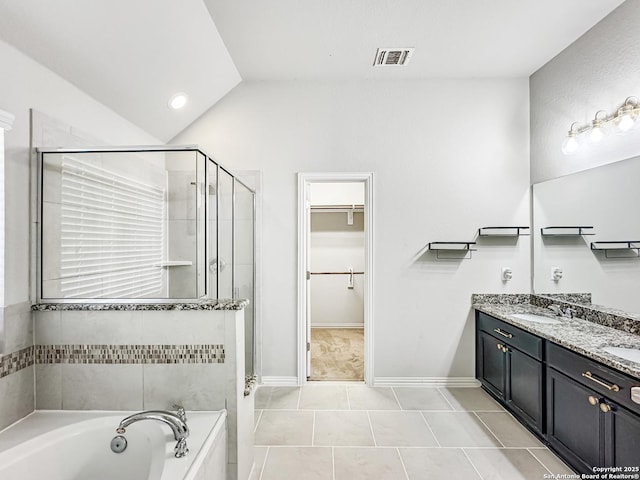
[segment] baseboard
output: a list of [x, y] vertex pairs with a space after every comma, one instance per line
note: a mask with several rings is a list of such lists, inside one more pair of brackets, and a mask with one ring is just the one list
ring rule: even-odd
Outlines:
[[266, 386], [298, 386], [298, 378], [295, 376], [262, 376], [262, 381], [261, 385]]
[[311, 325], [311, 328], [364, 328], [364, 323], [315, 323]]
[[397, 386], [417, 386], [440, 387], [480, 387], [480, 382], [473, 377], [375, 377], [373, 386], [380, 387], [384, 386], [388, 387]]

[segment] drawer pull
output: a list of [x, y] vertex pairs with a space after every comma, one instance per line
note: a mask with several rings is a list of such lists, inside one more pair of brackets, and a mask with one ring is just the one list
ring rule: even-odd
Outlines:
[[603, 413], [607, 413], [611, 411], [611, 407], [607, 404], [605, 403], [601, 403], [600, 405], [600, 409]]
[[610, 385], [605, 382], [594, 377], [591, 372], [587, 371], [587, 372], [582, 373], [582, 376], [606, 388], [611, 391], [617, 392], [620, 391], [620, 387], [616, 384]]
[[589, 403], [593, 406], [594, 406], [598, 405], [599, 401], [596, 397], [592, 396], [589, 396], [588, 399]]
[[513, 335], [507, 332], [505, 332], [499, 328], [497, 328], [493, 331], [505, 337], [509, 338], [513, 338]]

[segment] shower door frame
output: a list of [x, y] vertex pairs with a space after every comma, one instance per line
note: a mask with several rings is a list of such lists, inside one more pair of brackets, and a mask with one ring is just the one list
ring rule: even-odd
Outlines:
[[305, 173], [301, 171], [298, 175], [298, 320], [298, 386], [307, 383], [308, 369], [308, 351], [307, 347], [309, 322], [308, 316], [307, 275], [307, 268], [309, 255], [310, 217], [309, 212], [310, 206], [308, 201], [311, 183], [364, 183], [365, 197], [364, 215], [365, 233], [364, 317], [364, 380], [366, 385], [373, 385], [374, 375], [373, 346], [374, 342], [373, 321], [374, 316], [373, 289], [374, 268], [373, 261], [374, 255], [373, 240], [374, 236], [373, 215], [373, 172]]

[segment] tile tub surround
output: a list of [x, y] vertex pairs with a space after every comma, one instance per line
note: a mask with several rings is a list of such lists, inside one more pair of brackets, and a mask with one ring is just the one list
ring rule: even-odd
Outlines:
[[[510, 324], [539, 336], [634, 377], [640, 379], [640, 364], [617, 357], [602, 350], [606, 346], [614, 346], [640, 349], [640, 335], [609, 327], [592, 321], [579, 318], [573, 318], [555, 317], [549, 309], [534, 305], [525, 303], [513, 305], [492, 303], [494, 304], [474, 304], [475, 309], [502, 320]], [[552, 317], [560, 320], [560, 324], [546, 324], [530, 322], [513, 318], [509, 315], [519, 313], [528, 313]], [[556, 302], [550, 302], [573, 307], [582, 315], [579, 304]]]
[[245, 397], [244, 352], [244, 312], [241, 308], [246, 302], [204, 302], [197, 304], [51, 304], [34, 306], [36, 408], [70, 410], [130, 410], [165, 409], [177, 402], [189, 410], [214, 410], [227, 409], [228, 471], [231, 478], [246, 478], [253, 462], [253, 451], [244, 446], [253, 444], [253, 394]]

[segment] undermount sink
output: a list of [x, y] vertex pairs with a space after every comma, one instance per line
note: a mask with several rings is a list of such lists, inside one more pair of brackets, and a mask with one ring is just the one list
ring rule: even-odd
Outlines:
[[545, 316], [533, 314], [525, 313], [520, 313], [518, 314], [511, 314], [510, 317], [520, 320], [523, 320], [536, 323], [549, 324], [559, 324], [562, 322], [556, 319]]
[[606, 352], [616, 356], [633, 362], [640, 363], [640, 349], [629, 348], [619, 347], [605, 347], [602, 349]]

